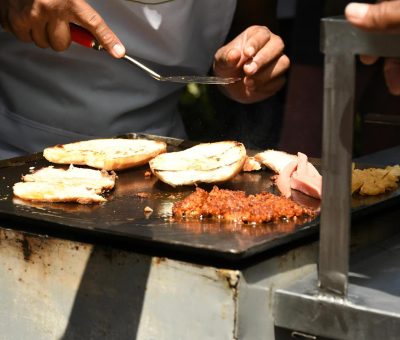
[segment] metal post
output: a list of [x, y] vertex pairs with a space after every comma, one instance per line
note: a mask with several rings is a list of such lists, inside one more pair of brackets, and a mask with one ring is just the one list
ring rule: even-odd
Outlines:
[[323, 182], [320, 239], [319, 278], [319, 285], [321, 290], [345, 296], [347, 292], [347, 277], [349, 257], [350, 196], [352, 144], [355, 67], [354, 55], [344, 54], [325, 54], [323, 134], [323, 155], [322, 166]]
[[[390, 261], [396, 256], [393, 250], [398, 249], [399, 239], [390, 240], [388, 249], [377, 247], [375, 252], [370, 253], [371, 259], [375, 260], [373, 267], [378, 265], [383, 267], [364, 269], [370, 265], [368, 260], [359, 261], [359, 268], [352, 262], [352, 270], [359, 271], [364, 279], [348, 281], [349, 261], [350, 215], [350, 190], [355, 80], [355, 61], [358, 54], [391, 57], [400, 56], [400, 35], [365, 32], [350, 25], [343, 17], [322, 19], [321, 29], [321, 48], [325, 56], [323, 143], [322, 167], [323, 181], [322, 206], [320, 226], [319, 259], [318, 278], [315, 272], [275, 291], [274, 302], [275, 325], [284, 329], [295, 330], [307, 335], [339, 339], [397, 339], [400, 332], [400, 299], [395, 289], [387, 287], [397, 287], [400, 274], [396, 260]], [[391, 222], [379, 217], [383, 227], [395, 227], [398, 223], [395, 217]]]
[[392, 56], [400, 55], [400, 49], [397, 43], [399, 36], [369, 33], [355, 28], [342, 18], [330, 18], [322, 20], [321, 44], [322, 50], [325, 54], [323, 137], [323, 149], [322, 166], [323, 184], [320, 235], [320, 248], [318, 280], [321, 291], [345, 297], [347, 293], [348, 279], [350, 216], [352, 143], [355, 87], [355, 58], [357, 54]]

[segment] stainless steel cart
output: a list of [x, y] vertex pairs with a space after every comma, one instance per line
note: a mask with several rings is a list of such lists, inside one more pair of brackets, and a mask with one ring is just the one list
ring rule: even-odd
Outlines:
[[[11, 185], [32, 167], [38, 168], [48, 164], [39, 154], [0, 162], [0, 339], [177, 339], [255, 340], [291, 337], [372, 338], [396, 338], [399, 333], [398, 312], [398, 268], [396, 264], [400, 211], [400, 189], [376, 198], [358, 198], [350, 201], [349, 189], [350, 177], [354, 55], [360, 52], [371, 52], [366, 42], [372, 40], [372, 46], [383, 46], [382, 55], [400, 54], [400, 44], [392, 49], [395, 39], [365, 34], [350, 27], [341, 19], [324, 20], [324, 51], [327, 56], [323, 167], [324, 179], [324, 196], [319, 253], [319, 219], [266, 225], [259, 227], [202, 221], [182, 223], [170, 220], [171, 205], [194, 188], [173, 189], [144, 177], [145, 168], [120, 173], [117, 187], [106, 205], [88, 207], [62, 204], [25, 204], [12, 197]], [[249, 192], [270, 189], [269, 173], [264, 172], [241, 174], [226, 186], [231, 189], [242, 189]], [[400, 147], [364, 159], [359, 162], [377, 164], [399, 156]], [[185, 142], [169, 139], [170, 148], [186, 147]], [[348, 285], [349, 242], [353, 253], [350, 280]], [[146, 204], [153, 207], [153, 215], [142, 214]], [[353, 218], [350, 241], [350, 210]], [[317, 273], [318, 253], [320, 257], [319, 277]], [[319, 203], [305, 200], [306, 205]]]
[[[323, 145], [323, 192], [320, 230], [318, 271], [294, 283], [290, 287], [278, 290], [276, 294], [276, 322], [278, 326], [295, 330], [294, 335], [312, 338], [319, 336], [335, 339], [398, 339], [400, 335], [400, 237], [398, 236], [375, 243], [349, 259], [349, 250], [351, 197], [350, 192], [354, 105], [355, 67], [355, 57], [360, 54], [390, 57], [400, 56], [400, 36], [368, 33], [356, 29], [342, 18], [329, 18], [322, 20], [321, 46], [325, 56]], [[400, 163], [400, 147], [393, 149], [394, 162]], [[392, 210], [399, 210], [399, 206], [394, 206]], [[400, 220], [396, 222], [400, 228]], [[387, 227], [382, 223], [382, 228]]]

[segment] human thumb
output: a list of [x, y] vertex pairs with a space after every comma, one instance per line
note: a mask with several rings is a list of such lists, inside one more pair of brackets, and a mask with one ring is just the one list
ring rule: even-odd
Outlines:
[[396, 29], [400, 29], [400, 1], [386, 1], [376, 4], [354, 3], [349, 3], [345, 9], [345, 14], [350, 23], [360, 28], [372, 31], [392, 31]]

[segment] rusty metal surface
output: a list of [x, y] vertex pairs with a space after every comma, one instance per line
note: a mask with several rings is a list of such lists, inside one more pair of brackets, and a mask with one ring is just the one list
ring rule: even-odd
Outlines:
[[272, 307], [273, 293], [277, 287], [281, 288], [314, 270], [317, 253], [317, 244], [313, 243], [297, 248], [241, 270], [234, 270], [194, 264], [160, 257], [153, 257], [102, 245], [95, 245], [0, 228], [0, 306], [0, 339], [56, 339], [61, 340], [86, 339], [104, 340], [115, 339], [162, 340], [197, 339], [201, 340], [216, 339], [265, 340], [274, 338]]
[[55, 339], [72, 340], [76, 339], [99, 340], [107, 339], [170, 340], [187, 339], [190, 324], [190, 339], [237, 339], [237, 299], [241, 275], [239, 271], [225, 270], [139, 254], [114, 248], [42, 236], [0, 228], [0, 325], [0, 339]]
[[286, 288], [278, 289], [275, 298], [275, 320], [277, 325], [283, 327], [319, 336], [323, 336], [334, 339], [398, 339], [400, 330], [400, 290], [399, 286], [400, 274], [398, 263], [400, 252], [400, 234], [389, 239], [373, 244], [352, 256], [350, 263], [348, 294], [346, 298], [324, 293], [316, 289], [317, 277], [316, 271], [294, 282]]
[[[294, 221], [253, 225], [238, 224], [205, 219], [201, 221], [174, 221], [171, 217], [171, 210], [174, 202], [183, 198], [194, 190], [193, 186], [174, 188], [160, 182], [154, 177], [146, 178], [144, 174], [148, 166], [119, 172], [115, 190], [107, 195], [108, 202], [100, 205], [84, 205], [65, 203], [35, 203], [23, 201], [13, 197], [12, 186], [16, 182], [33, 167], [37, 169], [51, 164], [38, 155], [0, 162], [0, 217], [9, 221], [26, 222], [38, 228], [45, 224], [63, 233], [77, 233], [82, 232], [139, 241], [146, 241], [194, 255], [211, 254], [222, 259], [234, 260], [247, 258], [251, 256], [300, 239], [318, 232], [318, 218], [313, 220], [301, 219]], [[230, 181], [220, 185], [221, 188], [243, 190], [249, 194], [265, 191], [274, 191], [270, 177], [272, 173], [266, 170], [240, 174]], [[360, 197], [352, 199], [356, 212], [368, 212], [372, 208], [376, 208], [397, 202], [400, 196], [400, 190], [374, 198], [364, 199]], [[306, 205], [318, 207], [319, 201], [294, 191], [294, 200]], [[178, 140], [168, 139], [171, 150], [191, 145], [189, 141], [182, 145]], [[154, 210], [149, 216], [143, 212], [147, 205]], [[205, 184], [204, 188], [209, 190], [213, 187]], [[146, 193], [147, 197], [140, 197], [139, 193]]]

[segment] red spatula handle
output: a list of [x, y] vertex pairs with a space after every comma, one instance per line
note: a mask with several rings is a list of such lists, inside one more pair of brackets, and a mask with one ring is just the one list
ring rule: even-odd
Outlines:
[[76, 43], [86, 47], [97, 49], [99, 50], [103, 47], [98, 43], [94, 37], [89, 31], [82, 27], [75, 24], [70, 23], [71, 40]]

